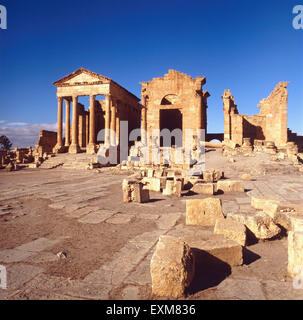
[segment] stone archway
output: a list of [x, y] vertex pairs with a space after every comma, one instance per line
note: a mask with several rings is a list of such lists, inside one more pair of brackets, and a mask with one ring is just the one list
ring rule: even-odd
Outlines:
[[224, 140], [224, 134], [222, 133], [207, 133], [206, 137], [206, 141], [209, 142], [213, 140], [218, 140], [222, 143]]

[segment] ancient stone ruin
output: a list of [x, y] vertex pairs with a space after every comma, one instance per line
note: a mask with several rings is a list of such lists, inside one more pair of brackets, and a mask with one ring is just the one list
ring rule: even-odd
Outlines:
[[[115, 253], [107, 252], [105, 262], [99, 256], [91, 258], [92, 252], [88, 249], [89, 261], [101, 263], [96, 269], [88, 270], [74, 286], [66, 285], [62, 292], [73, 295], [76, 288], [86, 295], [96, 292], [97, 298], [117, 297], [128, 288], [132, 292], [139, 282], [143, 293], [149, 284], [150, 297], [181, 298], [212, 287], [220, 288], [220, 282], [229, 276], [234, 268], [240, 273], [248, 270], [253, 254], [249, 253], [249, 247], [258, 244], [270, 246], [284, 238], [287, 244], [287, 274], [292, 280], [301, 275], [303, 262], [303, 212], [300, 179], [303, 168], [303, 139], [287, 128], [287, 82], [279, 82], [270, 95], [259, 103], [260, 113], [252, 116], [240, 114], [231, 90], [225, 90], [223, 96], [224, 133], [209, 133], [207, 127], [207, 99], [211, 96], [204, 88], [207, 80], [203, 75], [195, 78], [171, 69], [163, 76], [142, 83], [141, 100], [111, 79], [85, 69], [81, 68], [56, 82], [58, 106], [58, 131], [54, 132], [41, 130], [35, 148], [16, 148], [11, 151], [0, 151], [0, 166], [10, 172], [23, 168], [35, 169], [28, 173], [44, 173], [48, 169], [63, 167], [50, 173], [60, 172], [60, 183], [53, 185], [56, 181], [48, 177], [40, 184], [36, 180], [27, 190], [24, 186], [30, 178], [16, 186], [22, 190], [10, 190], [2, 196], [2, 201], [11, 200], [19, 193], [21, 205], [32, 196], [49, 202], [42, 207], [52, 209], [51, 214], [59, 214], [62, 225], [69, 219], [77, 219], [62, 230], [69, 230], [70, 226], [80, 233], [77, 224], [82, 223], [91, 232], [106, 234], [106, 246], [110, 246], [113, 240]], [[0, 261], [19, 262], [20, 246], [14, 251], [0, 252]], [[118, 155], [116, 163], [100, 162], [100, 149], [103, 159], [109, 159], [112, 149]], [[281, 179], [282, 174], [277, 174], [279, 170], [292, 173], [296, 182]], [[80, 96], [89, 96], [89, 107], [77, 102]], [[60, 251], [57, 256], [62, 260], [69, 260], [70, 252]], [[2, 217], [7, 216], [11, 209], [9, 204], [1, 208]], [[269, 183], [265, 170], [272, 170], [276, 175]], [[127, 131], [122, 134], [122, 122], [127, 122]], [[94, 240], [88, 237], [90, 242], [82, 247], [94, 246]], [[215, 281], [205, 285], [205, 281], [214, 275]], [[263, 172], [253, 171], [261, 163]], [[120, 153], [126, 140], [126, 154]], [[54, 258], [49, 251], [42, 258]], [[34, 263], [43, 263], [37, 257], [33, 258]], [[218, 139], [222, 143], [212, 143], [211, 139]], [[26, 251], [24, 256], [31, 257], [31, 252]], [[65, 123], [65, 132], [63, 132], [63, 118]], [[187, 141], [189, 131], [192, 139]], [[67, 240], [65, 246], [74, 242]], [[126, 139], [131, 134], [134, 139]], [[65, 119], [63, 109], [65, 103]]]

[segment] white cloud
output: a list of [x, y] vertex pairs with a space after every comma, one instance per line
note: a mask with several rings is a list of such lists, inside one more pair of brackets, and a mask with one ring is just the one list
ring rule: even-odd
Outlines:
[[0, 120], [0, 124], [2, 124], [6, 122], [6, 120]]
[[22, 122], [10, 122], [12, 123], [8, 123], [5, 125], [12, 126], [23, 126], [28, 125], [28, 123]]
[[7, 123], [0, 125], [0, 135], [6, 135], [10, 140], [13, 144], [13, 147], [21, 147], [34, 146], [38, 139], [39, 133], [40, 130], [57, 131], [57, 124], [31, 124], [19, 122], [13, 122], [9, 124]]

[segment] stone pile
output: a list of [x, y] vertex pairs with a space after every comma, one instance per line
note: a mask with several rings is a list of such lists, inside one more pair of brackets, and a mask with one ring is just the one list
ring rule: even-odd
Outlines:
[[[250, 245], [253, 236], [254, 241], [274, 239], [281, 234], [283, 227], [288, 233], [288, 272], [291, 277], [302, 277], [303, 267], [303, 208], [297, 205], [281, 204], [277, 199], [251, 197], [251, 211], [245, 212], [223, 213], [221, 200], [216, 198], [186, 200], [186, 225], [179, 230], [175, 230], [170, 236], [160, 237], [156, 250], [151, 261], [152, 290], [155, 295], [176, 298], [185, 295], [191, 283], [201, 270], [197, 266], [198, 262], [206, 267], [210, 261], [220, 264], [225, 263], [229, 266], [243, 265], [243, 247]], [[213, 227], [213, 235], [203, 229], [196, 229], [195, 236], [187, 234], [186, 228], [192, 228], [191, 226], [198, 228]], [[194, 262], [197, 267], [192, 267]]]
[[235, 180], [221, 180], [224, 176], [224, 172], [213, 169], [209, 169], [202, 172], [191, 172], [178, 168], [172, 168], [162, 167], [142, 167], [137, 171], [140, 176], [140, 181], [143, 185], [143, 189], [157, 192], [161, 192], [165, 195], [174, 195], [181, 197], [183, 190], [190, 190], [195, 193], [200, 194], [213, 195], [217, 193], [241, 192], [245, 191], [243, 182]]
[[8, 171], [14, 171], [18, 170], [22, 167], [34, 162], [35, 160], [35, 151], [33, 148], [29, 147], [27, 148], [15, 148], [12, 150], [0, 150], [0, 168], [5, 168], [7, 172]]

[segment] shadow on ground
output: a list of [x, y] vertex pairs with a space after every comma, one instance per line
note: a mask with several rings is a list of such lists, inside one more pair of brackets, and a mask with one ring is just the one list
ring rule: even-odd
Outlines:
[[228, 264], [217, 258], [205, 251], [196, 248], [192, 248], [195, 256], [195, 276], [188, 290], [188, 294], [193, 294], [206, 289], [216, 286], [221, 282], [228, 276], [231, 274], [231, 268]]
[[243, 263], [244, 265], [248, 265], [261, 258], [261, 256], [248, 249], [245, 247], [243, 247]]

